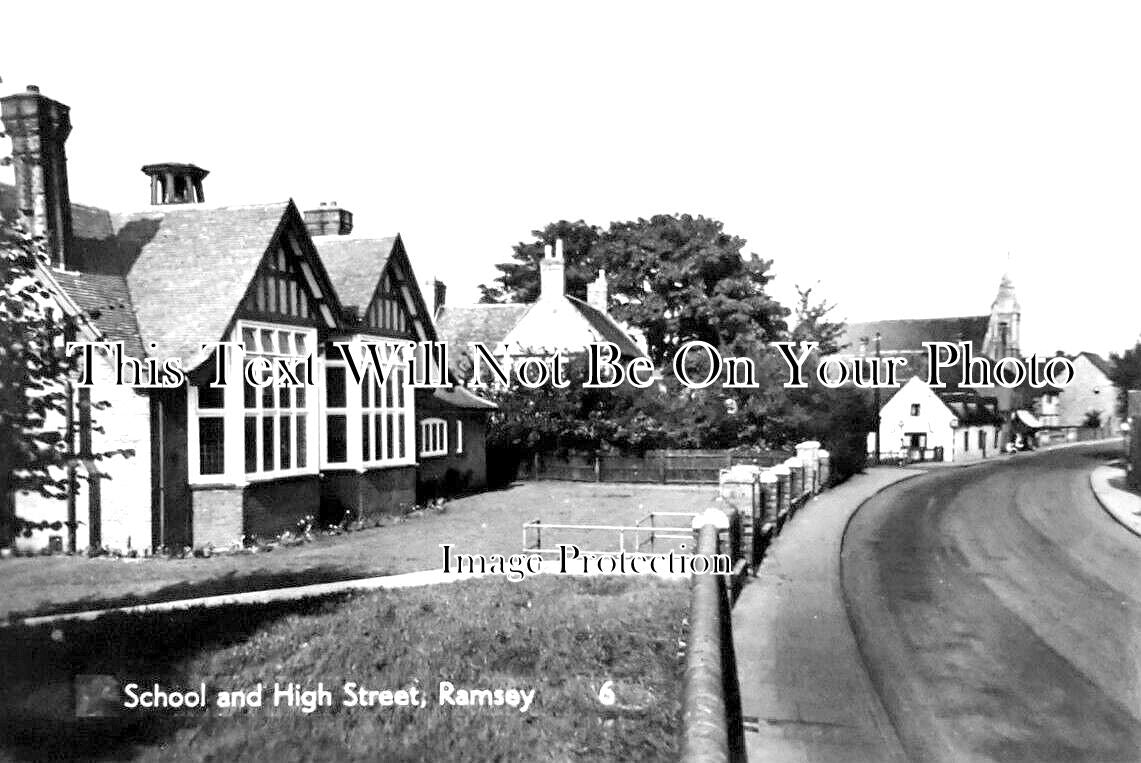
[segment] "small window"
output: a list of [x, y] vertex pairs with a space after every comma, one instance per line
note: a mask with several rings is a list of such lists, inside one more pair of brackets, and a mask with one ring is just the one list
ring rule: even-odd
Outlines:
[[910, 405], [910, 415], [914, 417], [920, 415], [921, 406], [917, 403], [915, 403]]
[[446, 422], [441, 419], [424, 419], [420, 425], [420, 433], [421, 437], [420, 450], [420, 456], [438, 456], [447, 454], [447, 431]]
[[463, 454], [464, 450], [463, 431], [463, 421], [457, 419], [455, 423], [455, 454]]
[[963, 435], [963, 448], [964, 452], [969, 451], [970, 447], [969, 442], [969, 432], [964, 430]]
[[198, 421], [199, 437], [199, 474], [204, 475], [212, 475], [223, 474], [225, 470], [224, 431], [224, 419], [220, 417], [200, 417]]

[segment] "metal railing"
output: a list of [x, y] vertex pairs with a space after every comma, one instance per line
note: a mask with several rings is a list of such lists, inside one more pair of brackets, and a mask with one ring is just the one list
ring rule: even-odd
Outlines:
[[[594, 554], [655, 553], [659, 541], [675, 541], [692, 539], [692, 533], [689, 523], [697, 514], [693, 512], [652, 512], [638, 519], [634, 525], [577, 524], [561, 523], [545, 523], [537, 518], [523, 524], [523, 552], [535, 554], [560, 554], [559, 543], [551, 543], [552, 536], [560, 532], [565, 536], [569, 534], [573, 536], [603, 533], [610, 535], [617, 534], [617, 549], [611, 547], [586, 548], [575, 542], [581, 552]], [[684, 518], [688, 522], [684, 525], [657, 524], [659, 518]], [[544, 535], [548, 544], [544, 546]]]

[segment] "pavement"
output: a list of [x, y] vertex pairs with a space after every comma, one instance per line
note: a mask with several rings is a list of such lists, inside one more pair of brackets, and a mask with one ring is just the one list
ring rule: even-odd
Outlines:
[[1090, 485], [1098, 501], [1110, 516], [1131, 532], [1141, 536], [1141, 495], [1126, 489], [1127, 472], [1124, 468], [1106, 465], [1102, 465], [1093, 470], [1090, 476]]
[[891, 485], [922, 473], [896, 467], [875, 467], [814, 498], [792, 518], [770, 548], [756, 578], [747, 585], [734, 608], [733, 630], [749, 761], [880, 761], [905, 760], [903, 749], [867, 672], [846, 614], [840, 575], [841, 542], [848, 520], [868, 498]]

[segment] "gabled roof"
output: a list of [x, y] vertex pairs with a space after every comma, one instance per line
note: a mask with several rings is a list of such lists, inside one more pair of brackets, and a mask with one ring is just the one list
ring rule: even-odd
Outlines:
[[1083, 351], [1074, 356], [1074, 360], [1079, 356], [1084, 356], [1100, 371], [1108, 378], [1111, 378], [1114, 368], [1113, 364], [1108, 360], [1096, 353], [1088, 351]]
[[849, 324], [840, 342], [841, 353], [858, 354], [862, 340], [867, 339], [867, 355], [875, 354], [874, 338], [877, 332], [881, 335], [880, 349], [882, 353], [924, 352], [923, 342], [945, 341], [949, 342], [970, 341], [976, 354], [981, 352], [990, 319], [989, 315], [920, 319], [906, 319], [866, 322]]
[[[505, 339], [508, 335], [525, 317], [535, 303], [510, 303], [506, 304], [481, 304], [459, 307], [443, 307], [437, 317], [437, 327], [442, 339], [447, 342], [454, 357], [467, 351], [469, 343], [478, 342], [484, 344], [490, 350]], [[631, 338], [610, 316], [579, 299], [568, 295], [564, 298], [602, 340], [615, 343], [624, 357], [640, 357], [645, 354]]]
[[436, 318], [436, 324], [441, 340], [447, 343], [452, 358], [457, 359], [463, 353], [469, 350], [468, 344], [478, 342], [487, 346], [492, 351], [506, 336], [530, 309], [532, 304], [506, 304], [485, 304], [457, 307], [446, 306], [441, 308]]
[[[152, 206], [130, 213], [112, 213], [98, 208], [72, 204], [74, 250], [83, 272], [53, 271], [61, 287], [87, 312], [108, 341], [124, 341], [128, 352], [138, 357], [180, 358], [184, 368], [194, 368], [206, 359], [200, 344], [222, 339], [263, 257], [290, 216], [299, 231], [305, 228], [292, 200], [267, 204], [222, 206], [196, 204]], [[10, 219], [15, 211], [15, 192], [13, 186], [0, 184], [0, 214]], [[318, 277], [325, 272], [318, 266]]]
[[200, 344], [223, 339], [232, 318], [293, 203], [288, 201], [271, 204], [213, 208], [200, 205], [155, 206], [140, 212], [112, 216], [116, 230], [115, 243], [124, 262], [131, 262], [126, 278], [143, 342], [154, 344], [153, 356], [181, 358], [184, 368], [194, 368], [205, 359]]
[[380, 276], [392, 253], [397, 237], [373, 238], [359, 238], [338, 235], [314, 236], [313, 241], [324, 264], [334, 288], [344, 306], [354, 306], [362, 310], [368, 307], [375, 292]]
[[633, 341], [627, 333], [607, 314], [579, 299], [569, 295], [565, 298], [571, 303], [598, 334], [605, 340], [618, 346], [622, 356], [629, 357], [640, 357], [645, 354]]

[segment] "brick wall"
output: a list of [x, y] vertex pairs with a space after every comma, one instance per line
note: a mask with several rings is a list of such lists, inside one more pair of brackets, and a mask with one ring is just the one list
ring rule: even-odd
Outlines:
[[211, 545], [220, 548], [225, 548], [241, 541], [243, 533], [242, 489], [237, 487], [202, 488], [194, 487], [191, 494], [193, 517], [193, 546], [200, 547]]
[[277, 535], [286, 530], [294, 530], [298, 522], [308, 515], [319, 516], [321, 501], [321, 487], [319, 477], [313, 475], [249, 484], [244, 491], [242, 507], [244, 515], [243, 528], [244, 533], [260, 537], [269, 537]]
[[397, 515], [405, 513], [416, 503], [416, 469], [413, 465], [377, 469], [371, 469], [361, 473], [354, 471], [326, 471], [321, 484], [321, 517], [324, 522], [340, 522], [347, 512], [354, 518], [369, 518], [385, 515]]

